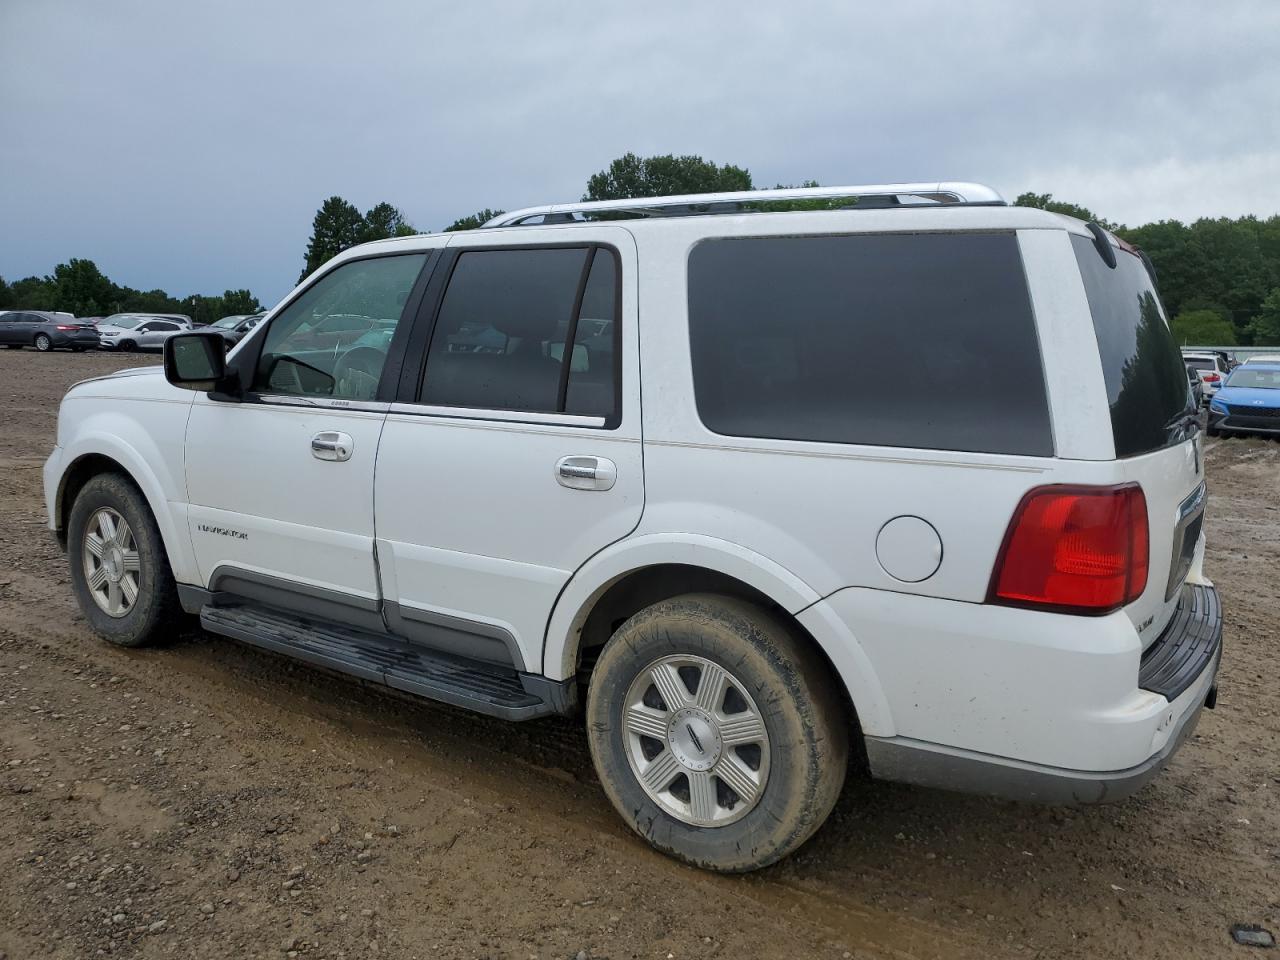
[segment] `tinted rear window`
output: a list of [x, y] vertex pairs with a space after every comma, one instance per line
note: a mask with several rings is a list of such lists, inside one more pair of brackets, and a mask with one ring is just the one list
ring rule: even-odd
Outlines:
[[696, 403], [702, 421], [711, 430], [724, 435], [1043, 456], [1052, 455], [1052, 441], [1038, 341], [1016, 240], [1012, 234], [918, 234], [704, 240], [689, 258], [689, 325]]
[[1172, 335], [1150, 275], [1138, 256], [1117, 249], [1117, 267], [1106, 266], [1090, 238], [1071, 236], [1086, 290], [1104, 373], [1117, 457], [1128, 457], [1156, 450], [1183, 439], [1185, 414], [1195, 404], [1188, 392], [1184, 361]]

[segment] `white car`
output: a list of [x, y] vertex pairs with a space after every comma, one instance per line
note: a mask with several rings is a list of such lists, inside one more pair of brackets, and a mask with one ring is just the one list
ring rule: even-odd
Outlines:
[[145, 350], [160, 350], [165, 340], [176, 333], [189, 331], [192, 326], [179, 320], [143, 314], [133, 315], [116, 315], [106, 319], [96, 327], [101, 338], [99, 345], [101, 349], [114, 349], [126, 352]]
[[1215, 353], [1195, 353], [1183, 352], [1182, 358], [1185, 364], [1196, 371], [1200, 377], [1204, 399], [1206, 403], [1218, 392], [1230, 371], [1226, 362], [1222, 357]]
[[[1215, 701], [1222, 621], [1216, 590], [1202, 571], [1205, 491], [1198, 425], [1180, 358], [1143, 259], [1097, 225], [1005, 203], [982, 185], [935, 183], [771, 191], [549, 206], [504, 214], [484, 229], [373, 242], [341, 253], [297, 288], [228, 357], [216, 332], [177, 334], [165, 344], [164, 371], [134, 369], [76, 384], [65, 397], [44, 475], [49, 523], [68, 551], [73, 589], [90, 627], [111, 642], [131, 647], [174, 635], [170, 615], [185, 608], [213, 632], [397, 689], [517, 721], [557, 713], [582, 715], [602, 787], [626, 822], [661, 851], [722, 872], [756, 869], [796, 850], [828, 817], [854, 756], [878, 778], [1057, 803], [1122, 799], [1154, 777]], [[891, 391], [859, 373], [866, 357], [911, 355], [914, 375]], [[761, 210], [762, 200], [819, 200], [793, 212]]]

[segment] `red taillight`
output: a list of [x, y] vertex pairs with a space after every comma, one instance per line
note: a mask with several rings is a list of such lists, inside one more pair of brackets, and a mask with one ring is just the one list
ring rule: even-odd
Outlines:
[[79, 328], [75, 326], [69, 325], [60, 325], [56, 325], [56, 329], [60, 331], [73, 331]]
[[1208, 373], [1204, 378], [1206, 382], [1217, 382], [1221, 379], [1219, 375], [1215, 373]]
[[1145, 590], [1148, 572], [1148, 523], [1145, 496], [1137, 483], [1110, 487], [1049, 486], [1032, 489], [1023, 498], [1013, 516], [995, 566], [988, 598], [991, 603], [1056, 609], [1065, 612], [1103, 614], [1136, 600]]

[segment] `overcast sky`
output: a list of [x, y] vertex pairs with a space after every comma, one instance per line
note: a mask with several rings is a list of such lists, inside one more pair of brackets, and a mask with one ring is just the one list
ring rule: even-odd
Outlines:
[[0, 0], [0, 277], [43, 274], [70, 257], [90, 257], [116, 282], [181, 295], [247, 287], [269, 304], [286, 294], [299, 274], [314, 212], [326, 197], [337, 193], [364, 209], [386, 199], [420, 229], [436, 230], [477, 209], [578, 199], [589, 176], [623, 153], [690, 153], [747, 167], [758, 186], [814, 178], [825, 184], [950, 179], [986, 181], [1011, 197], [1029, 188], [1074, 201], [1118, 222], [1280, 212], [1280, 2], [1090, 2], [754, 2], [538, 3], [406, 0], [187, 3], [170, 0]]

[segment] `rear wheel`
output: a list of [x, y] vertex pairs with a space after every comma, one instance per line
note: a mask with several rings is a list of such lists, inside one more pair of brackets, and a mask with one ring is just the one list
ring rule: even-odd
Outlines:
[[50, 352], [53, 348], [53, 344], [51, 339], [47, 334], [39, 333], [34, 337], [34, 345], [38, 352]]
[[68, 553], [73, 588], [82, 612], [95, 632], [111, 642], [128, 647], [140, 646], [159, 638], [174, 621], [179, 609], [176, 587], [156, 522], [141, 492], [126, 478], [117, 474], [101, 474], [91, 479], [78, 493], [68, 521]]
[[741, 872], [761, 868], [795, 851], [825, 820], [839, 795], [848, 764], [848, 716], [820, 659], [797, 638], [789, 626], [765, 611], [738, 599], [713, 595], [690, 595], [658, 603], [629, 619], [606, 645], [592, 673], [587, 706], [588, 733], [596, 769], [607, 795], [628, 824], [657, 849], [695, 865], [725, 872]]

